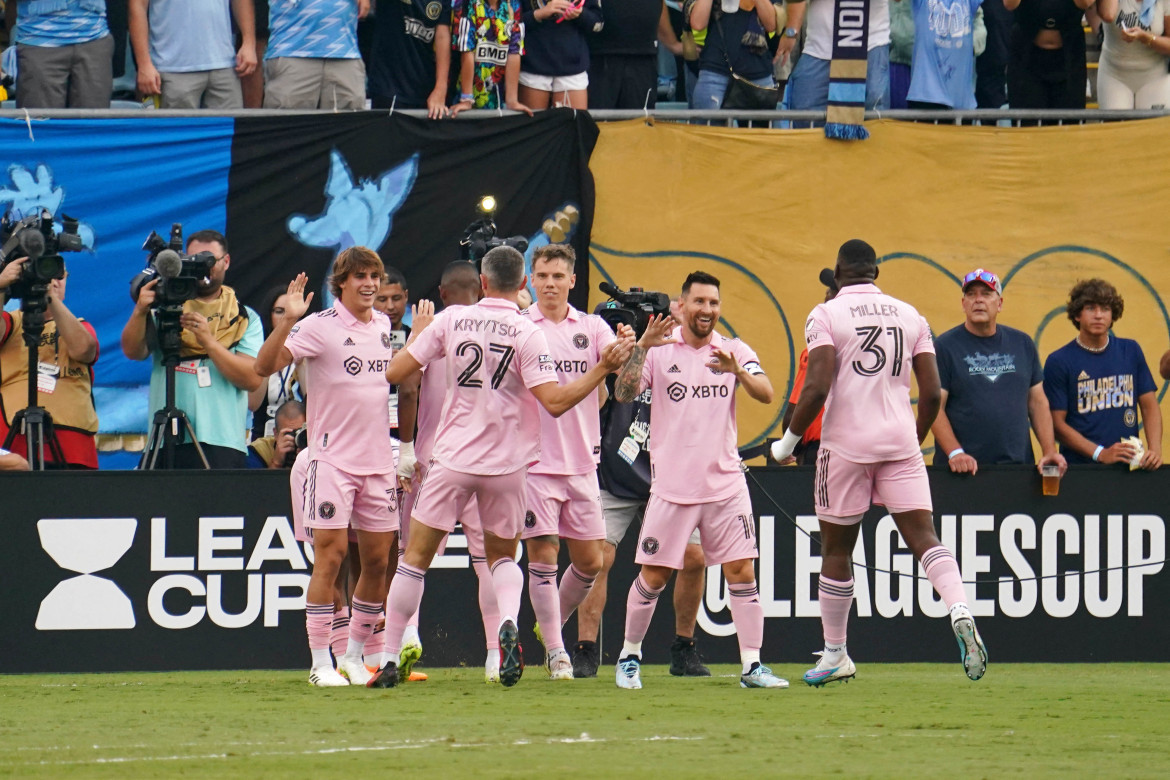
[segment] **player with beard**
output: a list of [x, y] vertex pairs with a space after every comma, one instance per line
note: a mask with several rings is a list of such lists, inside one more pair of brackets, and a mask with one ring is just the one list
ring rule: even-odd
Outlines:
[[765, 621], [752, 561], [758, 557], [755, 523], [746, 482], [737, 450], [736, 391], [741, 385], [751, 399], [770, 405], [774, 391], [753, 350], [739, 339], [727, 339], [715, 331], [721, 308], [719, 279], [698, 270], [686, 277], [678, 305], [683, 324], [674, 332], [671, 318], [662, 316], [652, 318], [615, 386], [615, 399], [626, 404], [648, 387], [652, 389], [650, 425], [651, 488], [635, 562], [642, 565], [628, 595], [624, 643], [615, 674], [618, 688], [641, 689], [641, 646], [660, 595], [673, 571], [683, 568], [686, 544], [695, 528], [699, 528], [707, 565], [721, 565], [729, 588], [731, 614], [737, 629], [742, 665], [740, 684], [746, 688], [785, 688], [789, 684], [759, 662]]

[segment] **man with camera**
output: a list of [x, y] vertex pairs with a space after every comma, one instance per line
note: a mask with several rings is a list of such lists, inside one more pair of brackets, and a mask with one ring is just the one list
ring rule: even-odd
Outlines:
[[[209, 251], [214, 261], [208, 276], [196, 283], [194, 298], [183, 303], [179, 323], [181, 327], [180, 361], [175, 369], [175, 406], [186, 413], [209, 468], [245, 468], [247, 455], [246, 424], [248, 393], [262, 382], [252, 366], [264, 338], [258, 314], [238, 300], [234, 290], [222, 283], [231, 261], [225, 236], [211, 229], [191, 234], [185, 247], [189, 256]], [[121, 338], [123, 352], [134, 361], [151, 357], [150, 414], [164, 407], [165, 368], [154, 309], [158, 307], [157, 290], [160, 278], [143, 284]], [[194, 443], [183, 441], [175, 449], [174, 468], [199, 468], [204, 466]]]
[[305, 424], [306, 416], [304, 403], [296, 400], [288, 400], [278, 408], [274, 416], [276, 431], [273, 435], [254, 440], [250, 443], [247, 460], [247, 468], [255, 468], [290, 469], [298, 453], [297, 433]]
[[[66, 278], [49, 282], [44, 329], [39, 341], [36, 383], [38, 391], [38, 403], [50, 414], [63, 459], [60, 463], [46, 441], [45, 466], [60, 468], [97, 469], [98, 465], [94, 437], [98, 429], [98, 419], [92, 398], [93, 366], [98, 356], [98, 342], [93, 327], [75, 316], [64, 304]], [[0, 312], [0, 443], [6, 440], [14, 414], [28, 406], [29, 354], [21, 333], [24, 322], [24, 311]], [[0, 291], [6, 290], [20, 279], [26, 261], [12, 261], [0, 273]], [[17, 452], [27, 451], [26, 437], [20, 433], [9, 446]]]

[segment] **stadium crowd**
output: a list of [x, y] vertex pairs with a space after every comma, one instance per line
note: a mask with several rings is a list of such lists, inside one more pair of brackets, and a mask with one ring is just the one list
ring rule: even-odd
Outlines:
[[[4, 3], [8, 43], [2, 67], [14, 84], [18, 108], [108, 108], [113, 97], [168, 108], [362, 109], [366, 107], [424, 109], [435, 119], [470, 109], [507, 108], [527, 113], [557, 105], [598, 109], [654, 108], [663, 83], [667, 96], [698, 109], [741, 108], [739, 80], [764, 89], [752, 100], [801, 111], [827, 107], [833, 46], [834, 0], [451, 0], [10, 0]], [[1101, 48], [1096, 94], [1102, 109], [1154, 109], [1170, 107], [1170, 7], [1165, 0], [867, 0], [866, 107], [872, 109], [1085, 108], [1089, 88], [1086, 34]]]

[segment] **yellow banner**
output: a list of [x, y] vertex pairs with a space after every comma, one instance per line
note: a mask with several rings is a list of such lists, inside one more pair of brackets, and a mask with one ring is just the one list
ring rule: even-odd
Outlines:
[[1125, 311], [1114, 332], [1140, 341], [1164, 402], [1167, 385], [1158, 375], [1158, 360], [1170, 344], [1170, 316], [1164, 296], [1170, 289], [1170, 222], [1166, 183], [1170, 178], [1170, 118], [1097, 125], [1022, 129], [940, 126], [884, 120], [867, 123], [871, 139], [848, 143], [826, 140], [821, 130], [791, 131], [713, 128], [639, 121], [604, 124], [591, 164], [598, 194], [591, 249], [592, 279], [676, 294], [689, 271], [703, 269], [722, 279], [722, 333], [740, 337], [759, 353], [777, 391], [777, 401], [768, 408], [744, 398], [740, 405], [741, 445], [780, 435], [780, 417], [802, 345], [801, 334], [807, 314], [823, 297], [819, 269], [833, 266], [838, 246], [857, 237], [873, 245], [881, 259], [879, 287], [919, 308], [937, 335], [962, 322], [960, 278], [978, 266], [999, 273], [1004, 284], [1004, 306], [998, 322], [1026, 331], [1036, 340], [1042, 360], [1077, 335], [1064, 313], [1069, 290], [1078, 280], [1100, 276], [1115, 285], [1125, 299]]

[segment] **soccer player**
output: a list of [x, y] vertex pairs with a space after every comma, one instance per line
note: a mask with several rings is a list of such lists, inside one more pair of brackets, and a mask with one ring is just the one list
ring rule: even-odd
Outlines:
[[[391, 354], [390, 321], [372, 309], [383, 271], [382, 262], [372, 250], [358, 246], [341, 251], [335, 262], [329, 288], [337, 300], [334, 306], [300, 322], [314, 294], [304, 295], [307, 278], [302, 272], [289, 284], [287, 305], [255, 359], [255, 372], [265, 377], [298, 360], [305, 360], [309, 386], [314, 390], [308, 399], [309, 463], [304, 495], [304, 524], [313, 538], [315, 560], [306, 598], [306, 625], [312, 659], [310, 683], [323, 687], [363, 684], [371, 677], [362, 660], [364, 646], [377, 623], [385, 591], [389, 551], [398, 527], [394, 456], [388, 432], [385, 372]], [[353, 593], [348, 645], [335, 670], [330, 657], [329, 636], [334, 609], [333, 586], [347, 550], [347, 528], [355, 528], [362, 568]]]
[[[541, 460], [529, 469], [527, 484], [527, 510], [522, 535], [528, 551], [529, 595], [546, 653], [545, 665], [551, 680], [574, 679], [572, 661], [565, 650], [561, 628], [590, 591], [602, 565], [602, 547], [606, 533], [597, 474], [600, 446], [600, 390], [558, 418], [544, 411], [540, 412]], [[568, 303], [569, 291], [575, 286], [575, 253], [569, 244], [550, 244], [535, 250], [532, 260], [532, 279], [537, 301], [524, 314], [545, 333], [559, 382], [570, 382], [599, 364], [603, 350], [616, 339], [613, 330], [598, 316], [580, 312]], [[557, 587], [559, 538], [565, 538], [571, 563]]]
[[[887, 507], [900, 533], [947, 606], [967, 677], [978, 681], [986, 670], [987, 654], [966, 601], [966, 593], [957, 561], [935, 534], [929, 482], [919, 447], [940, 409], [940, 382], [930, 330], [926, 320], [909, 304], [882, 293], [874, 283], [878, 274], [876, 254], [868, 243], [854, 238], [841, 245], [833, 274], [839, 288], [837, 297], [814, 308], [804, 328], [809, 355], [804, 389], [784, 437], [772, 447], [777, 461], [788, 455], [824, 405], [821, 444], [816, 463], [815, 504], [821, 533], [822, 563], [819, 581], [819, 604], [825, 642], [818, 664], [802, 677], [812, 687], [853, 677], [857, 671], [846, 650], [847, 621], [853, 598], [852, 555], [863, 516], [874, 501]], [[911, 369], [919, 388], [916, 420], [909, 395]]]
[[447, 392], [431, 465], [412, 512], [408, 544], [387, 598], [387, 663], [369, 685], [387, 688], [397, 684], [401, 631], [421, 599], [424, 575], [436, 551], [472, 495], [476, 497], [483, 526], [485, 550], [499, 609], [500, 682], [509, 688], [521, 678], [523, 663], [516, 624], [524, 576], [513, 559], [525, 514], [524, 499], [527, 468], [539, 460], [540, 425], [537, 404], [556, 416], [564, 413], [594, 391], [608, 373], [623, 365], [633, 346], [630, 331], [603, 352], [603, 361], [571, 384], [559, 385], [543, 331], [520, 314], [515, 297], [526, 281], [523, 256], [513, 248], [501, 246], [489, 251], [482, 260], [480, 280], [485, 297], [478, 304], [440, 313], [427, 328], [418, 322], [410, 344], [395, 356], [386, 372], [387, 381], [396, 382], [441, 357], [446, 357]]
[[682, 325], [675, 331], [671, 317], [652, 317], [615, 386], [615, 399], [626, 404], [648, 387], [652, 389], [650, 425], [651, 487], [635, 561], [642, 567], [628, 594], [624, 644], [615, 673], [618, 688], [641, 689], [641, 646], [660, 594], [673, 571], [683, 568], [686, 543], [697, 526], [708, 565], [721, 565], [728, 584], [732, 617], [736, 626], [742, 664], [740, 686], [754, 688], [784, 688], [789, 684], [760, 663], [764, 618], [752, 561], [758, 557], [755, 523], [746, 482], [737, 450], [736, 391], [741, 385], [751, 399], [770, 405], [774, 391], [753, 350], [739, 339], [727, 339], [714, 330], [720, 315], [720, 281], [708, 273], [696, 271], [686, 277], [678, 304]]

